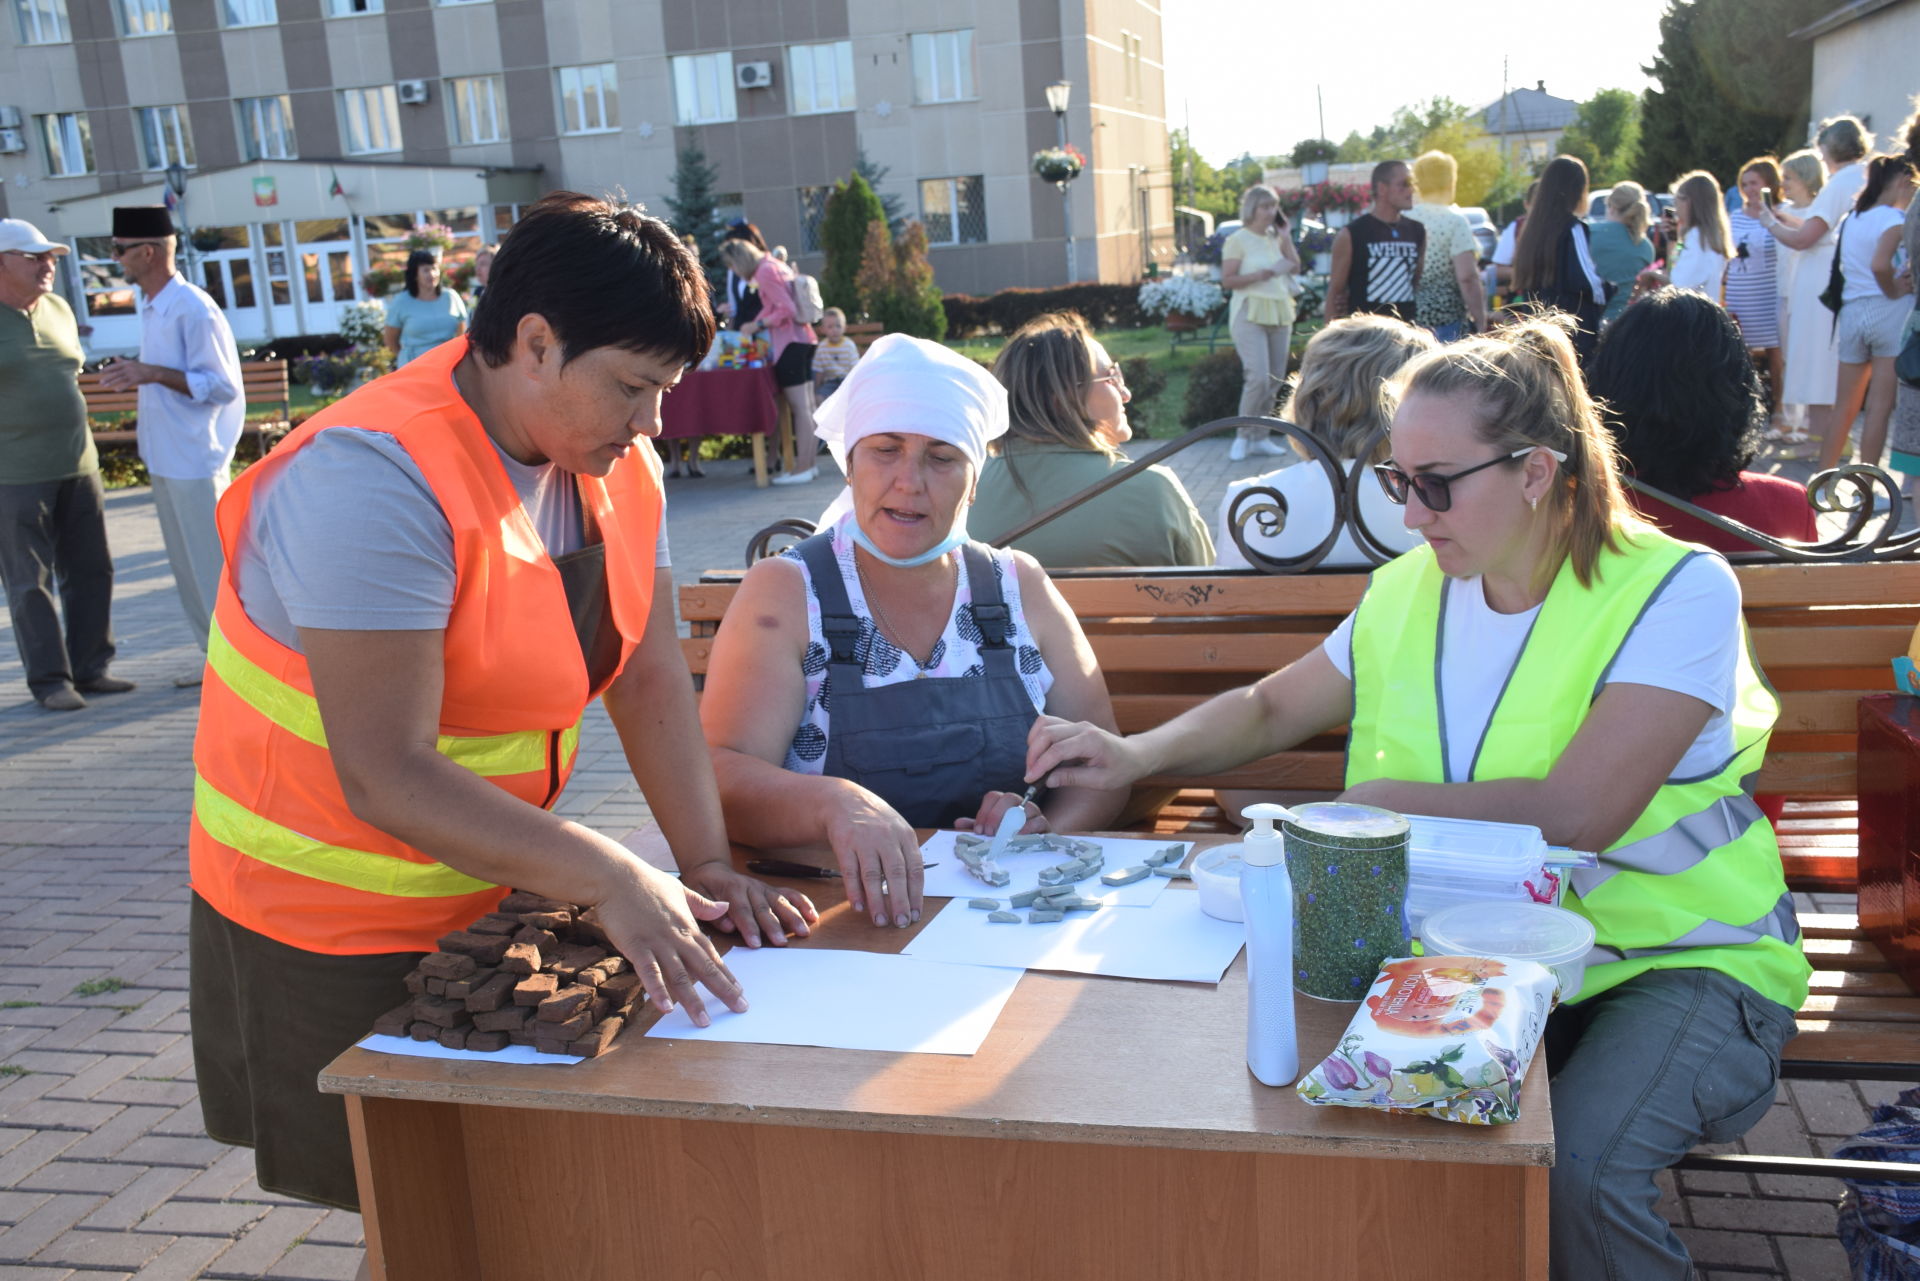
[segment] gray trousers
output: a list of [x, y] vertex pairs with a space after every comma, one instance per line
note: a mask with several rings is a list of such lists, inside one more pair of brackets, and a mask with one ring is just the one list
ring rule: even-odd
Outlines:
[[[1292, 327], [1262, 325], [1243, 319], [1234, 319], [1230, 325], [1230, 333], [1243, 367], [1243, 387], [1239, 408], [1240, 416], [1271, 416], [1286, 378]], [[1265, 439], [1268, 434], [1266, 430], [1243, 428], [1237, 434], [1246, 439]]]
[[1775, 1096], [1781, 1050], [1795, 1032], [1794, 1013], [1717, 970], [1676, 969], [1647, 972], [1583, 1003], [1561, 1007], [1549, 1018], [1547, 1041], [1557, 1158], [1550, 1176], [1550, 1251], [1552, 1281], [1692, 1281], [1694, 1273], [1687, 1249], [1655, 1209], [1659, 1194], [1653, 1177], [1700, 1143], [1731, 1142], [1764, 1117]]
[[[14, 636], [32, 694], [40, 699], [68, 685], [106, 675], [116, 650], [110, 623], [113, 567], [104, 525], [103, 488], [98, 471], [80, 477], [36, 483], [0, 485], [0, 584], [4, 584]], [[53, 600], [57, 589], [60, 601], [58, 613]]]
[[223, 566], [223, 555], [215, 515], [218, 499], [229, 484], [226, 474], [217, 477], [187, 479], [153, 478], [152, 487], [163, 538], [185, 616], [195, 643], [205, 652]]

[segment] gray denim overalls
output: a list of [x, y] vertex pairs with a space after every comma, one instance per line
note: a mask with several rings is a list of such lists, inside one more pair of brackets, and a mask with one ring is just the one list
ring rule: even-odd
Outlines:
[[801, 541], [794, 550], [808, 568], [829, 653], [827, 682], [823, 692], [831, 707], [823, 774], [853, 781], [879, 795], [913, 827], [951, 827], [956, 819], [974, 816], [988, 790], [1023, 791], [1027, 733], [1038, 714], [1018, 672], [1015, 649], [1007, 641], [1010, 618], [991, 559], [977, 543], [962, 546], [973, 600], [968, 607], [983, 638], [980, 650], [985, 675], [920, 679], [874, 688], [864, 686], [862, 652], [879, 633], [874, 622], [854, 614], [828, 532]]

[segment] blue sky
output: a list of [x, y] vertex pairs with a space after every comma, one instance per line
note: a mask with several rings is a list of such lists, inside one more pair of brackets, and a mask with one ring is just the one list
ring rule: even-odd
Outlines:
[[1219, 164], [1250, 150], [1256, 155], [1286, 152], [1299, 140], [1317, 134], [1316, 84], [1324, 94], [1326, 132], [1335, 140], [1389, 121], [1394, 108], [1442, 94], [1477, 107], [1501, 94], [1504, 72], [1511, 87], [1531, 87], [1544, 79], [1549, 93], [1579, 101], [1608, 86], [1642, 90], [1648, 82], [1639, 67], [1652, 60], [1667, 0], [1608, 0], [1604, 3], [1442, 4], [1412, 0], [1363, 0], [1351, 5], [1308, 6], [1244, 0], [1174, 0], [1163, 8], [1168, 125], [1179, 128], [1190, 120], [1193, 140], [1202, 157]]

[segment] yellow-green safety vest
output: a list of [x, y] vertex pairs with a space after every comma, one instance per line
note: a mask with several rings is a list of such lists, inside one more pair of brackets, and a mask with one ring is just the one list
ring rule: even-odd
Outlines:
[[[1620, 550], [1601, 553], [1591, 587], [1582, 587], [1569, 562], [1561, 567], [1509, 673], [1464, 779], [1452, 777], [1445, 750], [1447, 711], [1439, 689], [1447, 594], [1476, 587], [1446, 578], [1428, 547], [1416, 548], [1374, 572], [1351, 629], [1354, 706], [1346, 775], [1348, 787], [1377, 778], [1433, 783], [1545, 777], [1582, 725], [1630, 631], [1685, 563], [1709, 552], [1646, 527], [1619, 531]], [[1780, 707], [1751, 656], [1743, 621], [1731, 756], [1711, 772], [1668, 778], [1633, 825], [1600, 856], [1599, 866], [1571, 873], [1565, 905], [1591, 919], [1597, 933], [1579, 1000], [1589, 999], [1645, 971], [1672, 968], [1718, 969], [1790, 1009], [1806, 999], [1809, 970], [1773, 830], [1751, 796]]]

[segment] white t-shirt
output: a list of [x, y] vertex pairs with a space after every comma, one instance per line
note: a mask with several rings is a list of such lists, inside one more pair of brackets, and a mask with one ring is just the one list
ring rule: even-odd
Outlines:
[[1685, 233], [1682, 250], [1669, 273], [1670, 283], [1677, 288], [1690, 289], [1703, 294], [1717, 302], [1721, 300], [1723, 281], [1728, 262], [1727, 257], [1708, 248], [1704, 243], [1701, 229], [1695, 226]]
[[1491, 262], [1496, 266], [1512, 266], [1517, 244], [1517, 233], [1520, 223], [1517, 219], [1502, 229], [1497, 239], [1496, 246], [1491, 257]]
[[[1234, 499], [1246, 489], [1256, 486], [1273, 488], [1287, 500], [1287, 513], [1284, 525], [1276, 535], [1260, 535], [1257, 521], [1248, 524], [1249, 542], [1262, 553], [1277, 558], [1300, 556], [1319, 544], [1333, 523], [1333, 491], [1319, 462], [1305, 460], [1284, 468], [1230, 483], [1217, 515], [1215, 565], [1225, 568], [1249, 568], [1249, 563], [1229, 532], [1228, 519]], [[1368, 531], [1395, 553], [1407, 551], [1423, 542], [1418, 532], [1405, 528], [1403, 507], [1392, 503], [1372, 476], [1363, 477], [1358, 498]], [[1373, 563], [1362, 551], [1350, 531], [1344, 528], [1322, 566], [1369, 566]]]
[[1884, 205], [1878, 205], [1852, 216], [1843, 223], [1840, 239], [1841, 267], [1844, 279], [1843, 302], [1886, 297], [1872, 271], [1872, 259], [1882, 236], [1891, 228], [1904, 228], [1906, 214], [1904, 210]]
[[[1628, 635], [1604, 681], [1674, 690], [1708, 703], [1715, 711], [1670, 776], [1690, 777], [1719, 771], [1733, 753], [1733, 729], [1727, 713], [1735, 705], [1741, 610], [1740, 586], [1728, 562], [1717, 554], [1695, 554], [1669, 580]], [[1541, 607], [1515, 614], [1498, 614], [1487, 603], [1480, 578], [1452, 580], [1442, 624], [1441, 689], [1447, 734], [1446, 751], [1451, 778], [1468, 781], [1477, 749]], [[1354, 615], [1349, 615], [1323, 644], [1323, 651], [1341, 674], [1351, 680], [1351, 637]]]
[[1821, 217], [1831, 234], [1852, 209], [1866, 181], [1866, 166], [1864, 162], [1855, 162], [1832, 172], [1805, 212], [1807, 217]]

